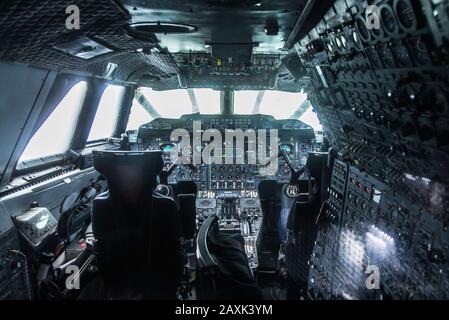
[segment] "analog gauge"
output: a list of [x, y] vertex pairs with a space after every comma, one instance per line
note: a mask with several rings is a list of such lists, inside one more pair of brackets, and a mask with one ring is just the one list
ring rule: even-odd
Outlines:
[[293, 151], [293, 146], [289, 144], [284, 144], [280, 145], [280, 151], [284, 151], [288, 153], [289, 154], [291, 154]]
[[194, 171], [190, 172], [190, 179], [194, 181], [199, 181], [200, 179], [200, 174], [197, 172], [192, 172]]
[[180, 170], [178, 174], [178, 179], [181, 180], [187, 180], [189, 176], [187, 171], [184, 170]]
[[168, 171], [170, 168], [172, 164], [171, 162], [166, 162], [164, 165], [163, 169], [164, 171]]
[[161, 150], [166, 153], [169, 153], [173, 151], [174, 149], [174, 145], [172, 144], [164, 144], [161, 146]]
[[309, 151], [309, 146], [306, 144], [301, 144], [299, 147], [299, 151], [301, 155], [308, 155]]
[[282, 163], [281, 165], [280, 163], [279, 170], [279, 175], [284, 176], [289, 176], [291, 175], [291, 171], [289, 167], [286, 163]]

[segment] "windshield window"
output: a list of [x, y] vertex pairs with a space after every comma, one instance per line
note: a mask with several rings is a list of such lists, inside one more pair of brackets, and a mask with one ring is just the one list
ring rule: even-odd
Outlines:
[[[219, 114], [220, 110], [220, 92], [210, 89], [182, 89], [163, 91], [155, 91], [149, 88], [140, 88], [137, 92], [128, 123], [128, 130], [135, 130], [141, 125], [159, 117], [172, 118], [178, 118], [186, 114], [198, 113], [205, 114]], [[255, 91], [247, 90], [245, 91], [235, 91], [234, 96], [234, 113], [244, 115], [259, 114], [270, 115], [277, 119], [298, 119], [311, 126], [317, 131], [321, 131], [322, 128], [316, 115], [311, 105], [308, 101], [306, 93], [294, 93], [271, 90], [261, 91]]]
[[198, 102], [199, 112], [202, 114], [220, 114], [220, 91], [209, 89], [192, 89], [195, 95]]
[[322, 126], [312, 106], [308, 101], [306, 93], [294, 93], [268, 90], [266, 91], [236, 91], [234, 95], [234, 108], [235, 114], [258, 114], [270, 115], [277, 119], [288, 119], [290, 118], [299, 120], [310, 126], [316, 131], [322, 131]]
[[236, 114], [258, 114], [271, 115], [277, 119], [289, 119], [307, 99], [307, 95], [303, 93], [294, 93], [278, 91], [270, 91], [236, 91], [234, 95], [234, 109]]
[[76, 121], [84, 99], [87, 88], [87, 83], [83, 81], [75, 85], [67, 94], [30, 140], [25, 150], [19, 159], [19, 163], [25, 161], [63, 153], [68, 150], [75, 127]]
[[260, 113], [270, 115], [277, 119], [287, 119], [291, 117], [301, 106], [307, 99], [307, 95], [303, 93], [295, 93], [276, 91], [265, 91], [265, 93], [260, 106]]
[[255, 104], [258, 94], [261, 91], [235, 91], [234, 96], [234, 113], [237, 114], [248, 115], [253, 114], [253, 112]]
[[138, 90], [141, 95], [140, 102], [142, 102], [142, 97], [146, 101], [144, 102], [146, 109], [151, 108], [159, 116], [165, 118], [180, 118], [182, 115], [195, 113], [199, 112], [203, 114], [218, 114], [220, 109], [220, 92], [209, 89], [192, 89], [190, 90], [182, 89], [163, 91], [158, 91], [147, 88], [141, 88]]

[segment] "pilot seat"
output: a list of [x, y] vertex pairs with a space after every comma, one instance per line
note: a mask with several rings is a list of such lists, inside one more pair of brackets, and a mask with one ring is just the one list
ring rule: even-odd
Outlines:
[[182, 278], [184, 258], [181, 242], [181, 223], [176, 204], [172, 199], [153, 192], [157, 184], [157, 177], [163, 166], [161, 151], [130, 152], [116, 151], [93, 151], [94, 167], [107, 179], [109, 190], [96, 198], [93, 203], [92, 216], [93, 233], [96, 240], [94, 245], [101, 276], [104, 282], [105, 299], [176, 299], [177, 289]]

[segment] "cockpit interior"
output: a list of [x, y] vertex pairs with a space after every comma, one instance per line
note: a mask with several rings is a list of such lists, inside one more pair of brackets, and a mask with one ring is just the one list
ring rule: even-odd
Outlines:
[[165, 0], [2, 0], [0, 8], [0, 300], [394, 300], [449, 299], [449, 0]]

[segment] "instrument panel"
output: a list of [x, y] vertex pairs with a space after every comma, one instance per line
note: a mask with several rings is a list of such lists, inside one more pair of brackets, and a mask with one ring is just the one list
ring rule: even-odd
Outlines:
[[[255, 144], [260, 143], [260, 129], [266, 133], [267, 148], [265, 158], [269, 160], [271, 146], [269, 145], [271, 130], [277, 130], [278, 138], [278, 154], [282, 149], [287, 153], [296, 167], [301, 167], [305, 165], [308, 158], [308, 154], [317, 148], [314, 132], [312, 128], [297, 120], [276, 120], [270, 116], [257, 115], [251, 116], [223, 116], [189, 115], [178, 119], [167, 119], [159, 118], [140, 127], [132, 148], [137, 151], [152, 150], [161, 150], [164, 162], [164, 170], [168, 170], [180, 157], [173, 154], [174, 149], [183, 154], [184, 148], [188, 148], [187, 152], [193, 158], [195, 152], [200, 155], [209, 142], [203, 141], [186, 146], [182, 145], [180, 141], [172, 141], [171, 135], [174, 130], [181, 128], [187, 130], [192, 138], [197, 127], [194, 128], [194, 122], [201, 122], [201, 133], [210, 129], [219, 131], [222, 137], [226, 136], [226, 130], [254, 130], [257, 134]], [[190, 165], [179, 164], [175, 170], [171, 173], [168, 179], [168, 184], [175, 184], [181, 181], [192, 181], [196, 183], [199, 190], [232, 190], [255, 189], [261, 180], [275, 180], [281, 183], [288, 182], [291, 176], [291, 170], [282, 158], [277, 159], [278, 165], [274, 175], [268, 176], [262, 172], [259, 158], [256, 164], [248, 164], [249, 149], [247, 140], [243, 149], [237, 147], [235, 143], [231, 145], [223, 138], [223, 154], [222, 163]], [[232, 154], [232, 159], [229, 159], [229, 154]]]

